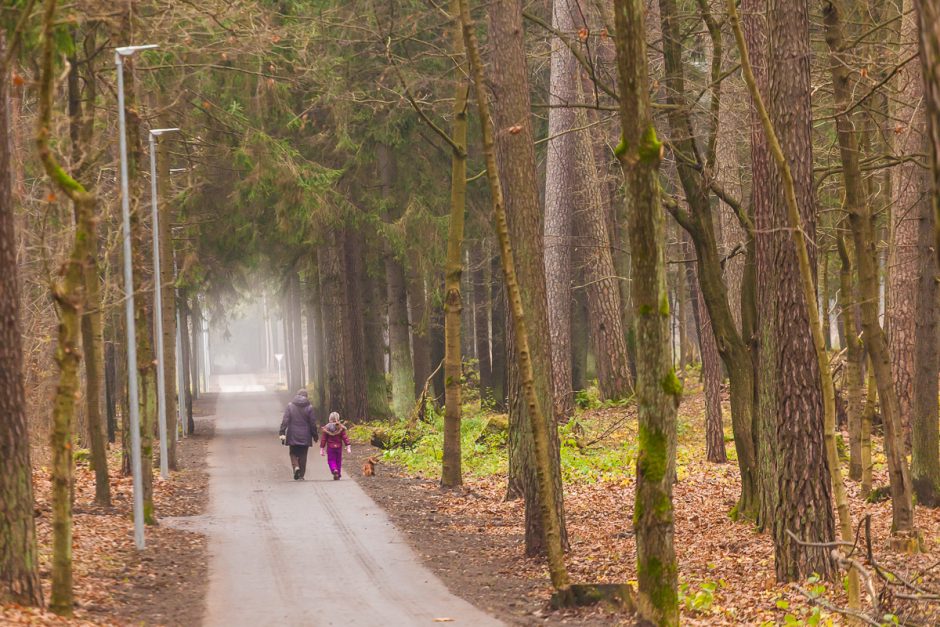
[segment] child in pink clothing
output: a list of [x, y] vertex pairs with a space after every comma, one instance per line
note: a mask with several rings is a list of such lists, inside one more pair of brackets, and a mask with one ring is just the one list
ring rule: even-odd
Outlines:
[[329, 417], [329, 421], [327, 425], [322, 428], [320, 442], [321, 456], [326, 455], [329, 467], [334, 479], [338, 481], [341, 477], [342, 453], [344, 444], [347, 452], [351, 452], [351, 447], [346, 428], [339, 421], [340, 417], [337, 412], [332, 412]]

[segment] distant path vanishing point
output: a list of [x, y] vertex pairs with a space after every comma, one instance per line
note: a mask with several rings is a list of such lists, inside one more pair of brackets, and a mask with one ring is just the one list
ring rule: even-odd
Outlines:
[[369, 626], [428, 625], [446, 617], [448, 624], [482, 626], [502, 624], [452, 593], [420, 561], [385, 514], [351, 478], [334, 482], [316, 448], [310, 450], [306, 481], [292, 480], [286, 449], [277, 442], [277, 430], [283, 409], [275, 393], [264, 390], [251, 375], [222, 375], [217, 378], [221, 391], [216, 407], [215, 434], [209, 448], [210, 502], [205, 528], [209, 538], [209, 587], [204, 623], [207, 627], [353, 625]]

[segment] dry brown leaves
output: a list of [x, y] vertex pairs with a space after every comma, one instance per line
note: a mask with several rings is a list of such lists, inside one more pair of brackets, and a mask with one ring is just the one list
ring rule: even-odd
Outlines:
[[[206, 542], [203, 536], [156, 525], [146, 529], [147, 548], [140, 552], [135, 550], [131, 515], [132, 479], [120, 474], [120, 448], [113, 448], [109, 458], [109, 470], [113, 507], [105, 508], [94, 505], [94, 474], [85, 462], [76, 465], [73, 522], [73, 566], [75, 609], [73, 619], [64, 619], [42, 609], [0, 604], [0, 624], [60, 625], [128, 625], [146, 617], [149, 624], [176, 622], [174, 618], [188, 611], [173, 602], [174, 588], [186, 583], [193, 571], [200, 573], [204, 570]], [[159, 517], [196, 515], [203, 511], [206, 495], [206, 477], [200, 461], [205, 442], [196, 438], [183, 441], [180, 451], [181, 470], [172, 472], [169, 480], [163, 480], [155, 469], [154, 488], [155, 509]], [[50, 477], [47, 467], [37, 467], [33, 473], [36, 507], [37, 536], [40, 548], [40, 572], [47, 601], [50, 593], [51, 537]], [[196, 617], [201, 610], [200, 603], [196, 609]]]
[[[720, 466], [704, 461], [704, 402], [700, 391], [687, 395], [680, 408], [679, 481], [674, 490], [676, 549], [682, 593], [682, 624], [693, 625], [785, 624], [788, 615], [799, 624], [812, 624], [812, 604], [793, 587], [775, 582], [772, 540], [747, 521], [735, 522], [728, 516], [739, 494], [739, 475], [735, 461]], [[635, 582], [635, 540], [632, 528], [634, 481], [629, 478], [616, 481], [578, 482], [565, 484], [565, 508], [571, 549], [567, 555], [567, 564], [574, 582]], [[469, 479], [463, 491], [441, 493], [432, 481], [410, 484], [409, 491], [421, 492], [419, 500], [434, 499], [435, 520], [444, 522], [452, 533], [488, 538], [497, 545], [500, 537], [524, 535], [522, 502], [505, 500], [504, 478]], [[940, 589], [940, 509], [917, 508], [916, 521], [926, 543], [926, 552], [914, 556], [893, 554], [888, 546], [891, 518], [890, 502], [866, 503], [860, 497], [858, 484], [847, 481], [854, 521], [871, 514], [876, 559], [901, 573], [916, 574], [926, 571], [922, 580], [926, 588]], [[525, 558], [520, 540], [510, 544], [512, 554], [502, 556], [502, 575], [520, 575], [543, 582], [539, 595], [545, 607], [550, 593], [547, 571], [542, 561]], [[582, 417], [592, 432], [603, 433], [619, 421], [624, 422], [600, 444], [618, 447], [624, 438], [634, 438], [635, 418], [622, 421], [626, 409], [603, 409]], [[901, 620], [916, 624], [936, 624], [938, 606], [920, 602], [896, 605]], [[549, 617], [549, 623], [580, 622], [599, 610], [579, 610]], [[839, 584], [827, 583], [825, 599], [843, 608], [846, 600]], [[881, 448], [875, 454], [875, 486], [888, 484]], [[822, 610], [819, 624], [844, 624], [844, 618], [836, 612]], [[608, 616], [609, 623], [629, 623], [629, 618]], [[545, 609], [531, 614], [538, 621], [550, 613]], [[733, 442], [727, 442], [728, 452], [733, 455]]]

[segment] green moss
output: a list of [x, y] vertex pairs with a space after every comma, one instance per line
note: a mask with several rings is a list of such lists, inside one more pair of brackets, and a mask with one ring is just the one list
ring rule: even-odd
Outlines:
[[650, 305], [644, 304], [639, 307], [639, 314], [642, 316], [647, 316], [653, 314], [653, 309]]
[[627, 144], [625, 138], [622, 136], [620, 141], [614, 150], [615, 155], [619, 158], [625, 154], [627, 150]]
[[154, 507], [152, 502], [145, 500], [143, 506], [144, 523], [148, 525], [156, 525], [157, 523], [154, 513]]
[[674, 613], [678, 603], [677, 592], [670, 583], [675, 580], [675, 563], [665, 565], [657, 558], [651, 557], [646, 560], [639, 560], [638, 565], [638, 580], [649, 583], [648, 589], [649, 599], [652, 605], [663, 614], [669, 615]]
[[645, 479], [652, 482], [662, 481], [666, 474], [667, 462], [667, 443], [665, 434], [659, 431], [651, 430], [642, 424], [639, 429], [639, 442], [640, 450], [638, 458], [638, 472], [642, 474]]
[[677, 398], [681, 396], [683, 392], [683, 387], [682, 383], [677, 376], [674, 369], [670, 369], [669, 373], [665, 376], [661, 382], [661, 386], [664, 392], [669, 395]]
[[661, 293], [659, 309], [660, 315], [664, 317], [668, 317], [670, 313], [670, 307], [668, 297], [668, 293], [664, 288]]
[[663, 150], [663, 144], [658, 140], [654, 126], [651, 123], [646, 129], [643, 134], [639, 148], [639, 156], [641, 161], [648, 163], [657, 163], [662, 158]]

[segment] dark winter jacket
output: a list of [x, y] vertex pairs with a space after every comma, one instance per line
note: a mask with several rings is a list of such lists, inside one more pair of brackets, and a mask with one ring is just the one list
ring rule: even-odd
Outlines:
[[279, 432], [280, 435], [286, 435], [286, 444], [293, 446], [312, 446], [312, 441], [318, 441], [318, 433], [314, 409], [309, 402], [308, 398], [298, 395], [288, 405], [284, 412]]

